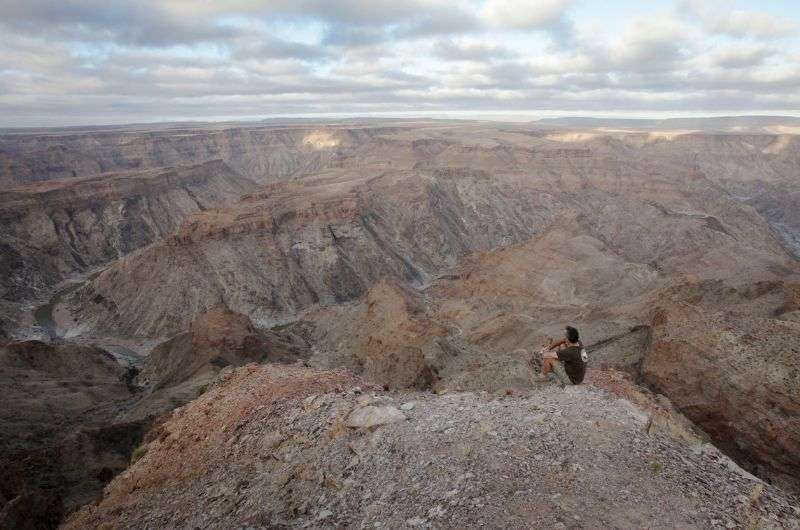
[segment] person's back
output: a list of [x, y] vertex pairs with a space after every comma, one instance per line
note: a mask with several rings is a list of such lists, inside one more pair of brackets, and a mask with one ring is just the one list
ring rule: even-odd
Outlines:
[[552, 369], [565, 385], [571, 382], [574, 386], [583, 382], [588, 362], [588, 357], [577, 330], [573, 327], [567, 326], [565, 330], [565, 338], [542, 351], [542, 368], [541, 381], [546, 381], [548, 374]]
[[587, 364], [587, 357], [582, 343], [578, 340], [577, 343], [571, 343], [557, 352], [558, 360], [563, 363], [564, 369], [572, 384], [576, 385], [582, 383], [585, 376]]

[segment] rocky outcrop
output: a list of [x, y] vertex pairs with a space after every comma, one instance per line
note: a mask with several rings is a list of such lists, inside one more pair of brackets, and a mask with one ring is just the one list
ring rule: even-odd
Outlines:
[[[589, 351], [592, 369], [611, 367], [626, 371], [632, 378], [671, 398], [679, 409], [707, 432], [718, 446], [756, 473], [796, 490], [798, 444], [800, 440], [797, 394], [796, 346], [798, 339], [799, 275], [791, 272], [793, 264], [775, 252], [771, 266], [766, 264], [767, 255], [748, 249], [745, 242], [714, 235], [714, 228], [703, 228], [708, 234], [686, 232], [686, 225], [671, 235], [661, 224], [657, 239], [666, 248], [680, 244], [688, 254], [694, 241], [707, 241], [692, 262], [665, 261], [658, 269], [626, 260], [626, 249], [610, 239], [605, 244], [585, 234], [586, 227], [565, 224], [525, 244], [470, 257], [451, 276], [440, 279], [427, 291], [438, 304], [437, 320], [459, 327], [468, 341], [494, 356], [471, 355], [468, 362], [450, 362], [440, 373], [450, 387], [483, 388], [491, 381], [495, 388], [512, 385], [523, 371], [520, 360], [531, 356], [536, 347], [561, 336], [565, 322], [578, 326]], [[655, 238], [654, 233], [639, 238], [639, 248]], [[618, 231], [619, 241], [626, 241], [625, 230]]]
[[313, 305], [330, 305], [358, 298], [379, 278], [388, 277], [418, 285], [471, 252], [523, 240], [547, 225], [557, 204], [536, 189], [517, 189], [492, 182], [486, 173], [463, 169], [432, 173], [387, 172], [380, 176], [354, 179], [349, 171], [339, 170], [312, 180], [276, 184], [228, 209], [206, 212], [188, 219], [177, 233], [108, 269], [72, 296], [67, 305], [83, 327], [147, 336], [165, 336], [184, 329], [197, 313], [220, 303], [251, 317], [257, 325], [268, 326], [282, 321]]
[[53, 345], [32, 341], [0, 344], [0, 393], [3, 397], [3, 405], [0, 409], [0, 470], [3, 478], [0, 482], [0, 528], [55, 528], [62, 515], [90, 501], [114, 475], [127, 466], [130, 453], [143, 436], [143, 424], [116, 424], [112, 421], [119, 408], [132, 394], [124, 379], [125, 372], [106, 351], [95, 348], [64, 344]]
[[141, 171], [167, 166], [191, 166], [217, 159], [223, 160], [238, 173], [253, 180], [264, 182], [288, 177], [298, 172], [318, 169], [336, 152], [335, 147], [352, 143], [354, 135], [345, 130], [328, 132], [310, 128], [264, 127], [234, 127], [142, 131], [88, 131], [0, 135], [0, 184], [23, 184], [47, 180], [93, 176], [111, 172], [136, 170]]
[[[778, 282], [764, 282], [737, 287], [728, 283], [715, 282], [681, 286], [681, 298], [674, 290], [654, 304], [652, 345], [644, 360], [642, 375], [645, 382], [660, 392], [670, 396], [681, 411], [708, 432], [720, 447], [755, 472], [796, 490], [800, 487], [797, 478], [800, 474], [800, 374], [798, 368], [800, 322], [784, 319], [783, 315], [797, 311], [800, 284], [788, 285]], [[696, 297], [688, 303], [686, 294], [691, 291]], [[721, 305], [727, 306], [727, 311], [720, 310]]]
[[432, 388], [440, 381], [439, 371], [459, 349], [448, 338], [449, 330], [430, 317], [420, 294], [393, 282], [384, 279], [375, 284], [357, 303], [318, 310], [307, 314], [291, 329], [304, 335], [316, 346], [312, 364], [329, 367], [348, 367], [368, 380], [389, 388]]
[[[239, 173], [265, 183], [234, 204], [193, 213], [160, 240], [121, 259], [57, 303], [60, 329], [72, 336], [103, 334], [172, 339], [157, 350], [149, 377], [159, 411], [190, 399], [221, 367], [258, 358], [244, 340], [268, 328], [291, 344], [298, 334], [310, 343], [310, 365], [328, 368], [347, 366], [371, 382], [391, 388], [525, 392], [534, 387], [528, 362], [541, 344], [562, 334], [566, 322], [578, 326], [592, 358], [591, 370], [615, 368], [669, 396], [678, 408], [701, 425], [721, 448], [764, 478], [791, 485], [785, 477], [796, 472], [797, 435], [791, 345], [798, 340], [798, 282], [796, 200], [800, 142], [790, 135], [671, 132], [541, 131], [523, 125], [500, 127], [483, 124], [426, 124], [391, 127], [218, 128], [202, 132], [173, 131], [126, 136], [143, 148], [143, 166], [173, 155], [178, 163], [214, 155]], [[219, 320], [234, 330], [228, 343], [221, 332], [207, 340], [193, 321], [218, 305], [245, 316]], [[14, 245], [2, 257], [10, 268], [41, 252]], [[378, 403], [373, 411], [383, 419], [396, 416], [392, 403]], [[133, 159], [102, 146], [103, 157], [127, 164]], [[704, 375], [727, 364], [733, 368], [709, 383]], [[89, 149], [73, 138], [69, 153]], [[31, 232], [30, 246], [40, 248], [41, 234]], [[106, 147], [111, 136], [93, 140]], [[222, 137], [234, 143], [224, 152]], [[639, 523], [608, 521], [623, 527]], [[86, 224], [81, 233], [98, 232]], [[166, 386], [157, 390], [162, 372]]]
[[148, 356], [136, 383], [143, 388], [141, 397], [123, 417], [130, 419], [142, 419], [168, 411], [197, 397], [222, 369], [228, 366], [240, 366], [251, 362], [286, 363], [301, 360], [309, 356], [309, 347], [303, 340], [287, 332], [266, 332], [255, 329], [249, 318], [223, 307], [215, 307], [198, 316], [186, 332], [178, 335], [155, 347]]
[[231, 201], [254, 189], [255, 184], [237, 174], [221, 161], [213, 161], [198, 166], [109, 174], [78, 179], [54, 181], [5, 190], [0, 201], [0, 264], [5, 274], [0, 279], [0, 297], [12, 300], [24, 300], [33, 297], [75, 273], [87, 271], [115, 260], [172, 232], [187, 215]]
[[675, 437], [652, 426], [648, 409], [588, 386], [564, 391], [554, 387], [511, 397], [486, 394], [378, 393], [347, 373], [311, 370], [306, 368], [248, 366], [225, 372], [209, 393], [177, 411], [149, 437], [144, 456], [109, 485], [101, 502], [86, 507], [67, 521], [65, 529], [107, 526], [125, 528], [304, 527], [308, 528], [357, 527], [557, 528], [575, 526], [679, 528], [739, 527], [754, 526], [797, 528], [797, 500], [747, 474], [713, 448], [695, 438]]

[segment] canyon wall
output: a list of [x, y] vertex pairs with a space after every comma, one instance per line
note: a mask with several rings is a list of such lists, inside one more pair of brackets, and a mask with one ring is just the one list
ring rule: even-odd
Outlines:
[[[706, 430], [720, 447], [762, 476], [782, 480], [798, 473], [797, 374], [793, 345], [797, 340], [800, 224], [796, 213], [800, 144], [792, 135], [665, 132], [549, 131], [513, 126], [429, 123], [419, 127], [253, 128], [73, 136], [2, 143], [19, 168], [53, 150], [53, 166], [13, 172], [17, 179], [69, 178], [19, 186], [3, 194], [3, 267], [13, 272], [2, 286], [8, 298], [33, 297], [69, 275], [114, 262], [60, 302], [59, 331], [75, 339], [96, 334], [171, 341], [157, 350], [158, 371], [191, 350], [191, 323], [217, 306], [245, 315], [259, 329], [280, 325], [309, 344], [310, 363], [327, 368], [347, 366], [380, 385], [443, 390], [529, 388], [531, 353], [570, 322], [580, 327], [597, 367], [618, 369], [672, 398], [679, 409]], [[201, 165], [130, 171], [162, 163]], [[215, 372], [203, 359], [203, 374]]]
[[35, 297], [74, 273], [84, 272], [113, 261], [170, 233], [177, 228], [187, 215], [237, 199], [257, 186], [251, 181], [242, 177], [221, 161], [212, 161], [196, 166], [106, 174], [76, 179], [52, 181], [7, 189], [0, 196], [0, 263], [5, 273], [0, 281], [0, 297], [11, 300], [23, 300]]
[[371, 134], [371, 130], [360, 131], [336, 130], [330, 133], [316, 129], [252, 126], [203, 129], [181, 128], [151, 131], [103, 131], [72, 133], [65, 132], [44, 134], [0, 134], [0, 184], [5, 186], [48, 180], [90, 176], [111, 172], [152, 169], [167, 166], [195, 165], [218, 159], [223, 160], [239, 174], [262, 183], [321, 168], [338, 148], [363, 141], [363, 136]]

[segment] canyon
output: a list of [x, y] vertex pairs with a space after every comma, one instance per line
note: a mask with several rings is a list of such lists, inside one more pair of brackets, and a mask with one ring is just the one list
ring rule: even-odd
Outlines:
[[[620, 476], [643, 485], [648, 474], [617, 452], [626, 429], [637, 433], [662, 420], [662, 431], [636, 447], [678, 472], [641, 491], [645, 503], [675, 486], [688, 459], [704, 470], [706, 481], [732, 480], [734, 497], [762, 491], [728, 522], [738, 526], [771, 513], [785, 526], [797, 525], [800, 462], [800, 138], [778, 119], [666, 123], [504, 123], [422, 120], [264, 124], [224, 124], [0, 133], [0, 386], [12, 407], [1, 417], [4, 444], [20, 455], [40, 455], [80, 441], [86, 449], [62, 466], [14, 468], [15, 486], [0, 492], [0, 514], [10, 522], [45, 505], [51, 527], [65, 515], [73, 528], [120, 523], [119, 514], [135, 505], [151, 515], [128, 513], [121, 527], [307, 523], [314, 527], [361, 522], [436, 519], [441, 508], [421, 515], [406, 505], [395, 520], [384, 508], [330, 500], [355, 486], [331, 487], [351, 471], [288, 465], [300, 453], [309, 461], [341, 460], [349, 445], [362, 463], [356, 474], [399, 457], [390, 447], [425, 454], [425, 443], [400, 422], [370, 429], [345, 425], [351, 412], [366, 405], [383, 412], [395, 402], [417, 402], [422, 423], [433, 417], [468, 425], [483, 407], [509, 407], [509, 421], [478, 434], [473, 441], [524, 436], [512, 426], [527, 419], [535, 403], [548, 403], [547, 414], [572, 416], [597, 426], [597, 442], [627, 464]], [[531, 358], [547, 341], [560, 337], [567, 323], [579, 328], [590, 357], [589, 381], [573, 393], [533, 380]], [[191, 491], [220, 473], [237, 479], [215, 493], [215, 512], [206, 519], [162, 510], [159, 498], [174, 487]], [[594, 519], [624, 526], [666, 515], [627, 507], [615, 522], [590, 502]], [[174, 470], [182, 482], [169, 485], [159, 470], [193, 444], [203, 450]], [[289, 467], [262, 463], [260, 491], [250, 489], [259, 479], [237, 469], [269, 452]], [[701, 505], [718, 514], [724, 509], [700, 494], [671, 499], [683, 514]], [[554, 524], [560, 516], [519, 511], [507, 525]], [[592, 442], [549, 415], [541, 420], [582, 448]], [[135, 447], [147, 453], [109, 484], [101, 500], [81, 510], [126, 464]], [[724, 480], [708, 458], [691, 452], [711, 442], [715, 461], [740, 478]], [[293, 484], [290, 493], [278, 493], [265, 514], [256, 509], [258, 494]], [[711, 519], [679, 517], [661, 526], [708, 527]], [[473, 524], [475, 506], [449, 505], [463, 524]], [[272, 412], [269, 428], [251, 395], [261, 395]], [[593, 473], [584, 485], [595, 499], [605, 485]], [[229, 450], [242, 455], [243, 461], [209, 464]], [[398, 490], [409, 491], [409, 475], [392, 478]], [[495, 449], [519, 455], [528, 451], [511, 443]], [[41, 410], [59, 410], [56, 430]], [[553, 470], [540, 469], [542, 481], [559, 481]], [[444, 467], [448, 452], [426, 456]], [[479, 466], [490, 468], [491, 456], [479, 452]], [[468, 450], [449, 439], [441, 443], [455, 451]], [[282, 437], [260, 447], [268, 431]], [[580, 413], [581, 398], [598, 409]], [[450, 463], [466, 474], [462, 455]], [[604, 424], [603, 412], [621, 423]], [[64, 468], [83, 470], [66, 479]], [[231, 500], [241, 488], [243, 506]], [[479, 489], [496, 488], [482, 477]], [[589, 456], [572, 464], [588, 467]]]

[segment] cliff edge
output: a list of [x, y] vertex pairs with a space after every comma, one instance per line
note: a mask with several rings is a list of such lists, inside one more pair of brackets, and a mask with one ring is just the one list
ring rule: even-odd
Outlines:
[[186, 528], [252, 527], [259, 528], [471, 528], [483, 526], [510, 528], [628, 527], [673, 528], [798, 528], [798, 501], [747, 473], [692, 433], [691, 427], [657, 400], [586, 385], [565, 390], [551, 386], [520, 394], [383, 392], [343, 370], [323, 371], [296, 365], [249, 365], [223, 371], [213, 386], [198, 399], [179, 409], [150, 434], [137, 462], [108, 485], [100, 502], [86, 507], [66, 521], [65, 528], [134, 528], [153, 527]]

